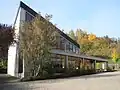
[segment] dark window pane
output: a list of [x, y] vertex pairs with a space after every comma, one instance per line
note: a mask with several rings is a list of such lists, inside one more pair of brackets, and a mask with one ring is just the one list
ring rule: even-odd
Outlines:
[[33, 20], [34, 17], [27, 12], [26, 11], [25, 20], [25, 21], [29, 21]]
[[18, 63], [19, 63], [18, 68], [18, 73], [22, 73], [23, 71], [23, 60], [20, 56], [19, 54], [19, 58]]

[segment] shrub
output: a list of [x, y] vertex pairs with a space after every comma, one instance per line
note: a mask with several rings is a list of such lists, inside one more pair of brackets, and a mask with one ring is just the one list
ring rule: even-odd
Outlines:
[[107, 69], [108, 72], [111, 72], [115, 71], [113, 68], [109, 67]]
[[7, 71], [7, 60], [0, 59], [0, 73], [6, 73]]
[[0, 69], [7, 69], [7, 60], [0, 59]]

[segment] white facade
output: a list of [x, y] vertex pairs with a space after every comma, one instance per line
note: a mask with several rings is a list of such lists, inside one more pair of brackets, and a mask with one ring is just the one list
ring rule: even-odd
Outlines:
[[8, 65], [7, 74], [12, 75], [10, 76], [23, 77], [25, 76], [23, 74], [25, 73], [18, 74], [18, 49], [19, 51], [17, 42], [19, 42], [18, 39], [19, 37], [20, 23], [22, 23], [22, 21], [25, 21], [25, 10], [21, 8], [19, 8], [17, 14], [16, 19], [14, 24], [15, 30], [15, 35], [14, 40], [16, 40], [16, 43], [15, 43], [9, 47], [8, 52]]
[[13, 46], [12, 44], [9, 48], [8, 53], [8, 67], [7, 72], [9, 75], [16, 76], [15, 71], [16, 73], [16, 55], [17, 45], [15, 43]]

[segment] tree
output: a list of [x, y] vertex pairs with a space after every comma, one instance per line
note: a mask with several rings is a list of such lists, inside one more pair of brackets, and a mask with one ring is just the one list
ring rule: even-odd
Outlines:
[[120, 59], [120, 43], [118, 42], [116, 46], [116, 51], [118, 56], [117, 63]]
[[112, 53], [112, 59], [115, 64], [115, 68], [117, 69], [117, 63], [119, 59], [119, 58], [116, 48], [113, 48]]
[[39, 14], [35, 19], [30, 22], [24, 23], [23, 24], [22, 30], [20, 32], [20, 49], [19, 47], [20, 51], [20, 57], [24, 59], [25, 67], [25, 77], [34, 76], [43, 75], [44, 72], [48, 72], [47, 73], [49, 72], [45, 69], [47, 65], [51, 65], [51, 61], [50, 56], [51, 58], [51, 52], [50, 52], [53, 46], [56, 45], [57, 37], [58, 35], [55, 29], [55, 27], [48, 21], [52, 18], [51, 17], [50, 15], [46, 15], [44, 20]]
[[81, 53], [94, 56], [102, 58], [111, 59], [111, 60], [115, 58], [116, 56], [114, 58], [110, 55], [113, 54], [113, 48], [114, 48], [116, 49], [117, 57], [116, 61], [120, 60], [120, 41], [118, 37], [118, 39], [114, 38], [109, 38], [109, 36], [107, 35], [102, 37], [98, 37], [94, 34], [89, 34], [86, 32], [80, 29], [77, 29], [76, 31], [76, 35], [75, 35], [77, 43], [80, 45], [80, 49]]
[[114, 63], [116, 63], [118, 58], [118, 54], [115, 48], [114, 48], [112, 52], [112, 59]]
[[[5, 24], [0, 24], [0, 69], [5, 69], [3, 70], [7, 69], [7, 61], [8, 53], [8, 49], [9, 45], [11, 45], [14, 41], [14, 28], [13, 30], [12, 26], [9, 26]], [[1, 71], [0, 70], [0, 72], [1, 72]]]
[[89, 34], [88, 36], [88, 40], [92, 41], [96, 39], [96, 35], [94, 34]]
[[11, 45], [13, 43], [14, 39], [14, 28], [13, 30], [12, 26], [9, 26], [5, 24], [0, 24], [0, 58], [7, 58], [8, 50], [9, 45]]
[[77, 42], [80, 46], [81, 40], [83, 38], [83, 34], [81, 29], [77, 29], [76, 32], [76, 36]]
[[76, 32], [76, 40], [78, 44], [79, 44], [81, 48], [80, 49], [81, 53], [85, 54], [90, 48], [91, 47], [91, 43], [89, 42], [87, 32], [80, 30], [82, 29], [77, 29]]
[[73, 30], [69, 31], [69, 32], [68, 36], [74, 40], [76, 40], [75, 34]]
[[85, 37], [86, 35], [87, 37], [87, 32], [80, 30], [82, 29], [77, 29], [76, 31], [76, 35], [77, 43], [80, 44], [81, 44], [81, 39]]

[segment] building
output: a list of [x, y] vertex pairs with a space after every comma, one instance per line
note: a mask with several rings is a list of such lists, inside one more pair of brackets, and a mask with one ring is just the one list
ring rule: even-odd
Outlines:
[[[104, 70], [107, 65], [107, 60], [105, 59], [98, 58], [89, 56], [85, 56], [80, 54], [80, 48], [79, 44], [78, 44], [63, 32], [61, 30], [54, 26], [59, 34], [60, 34], [60, 41], [58, 42], [58, 46], [54, 49], [51, 52], [53, 56], [52, 59], [54, 62], [54, 67], [57, 68], [63, 68], [61, 69], [67, 68], [78, 69], [82, 68], [82, 65], [84, 65], [85, 69], [96, 69], [96, 62], [102, 62], [102, 67]], [[24, 68], [24, 60], [20, 60], [18, 56], [19, 56], [19, 51], [18, 49], [19, 43], [14, 43], [14, 45], [12, 45], [9, 47], [8, 54], [8, 74], [13, 75], [11, 76], [22, 77], [26, 76], [23, 74], [26, 72]], [[37, 13], [32, 9], [21, 1], [18, 10], [17, 14], [15, 19], [14, 26], [16, 29], [17, 30], [15, 32], [18, 38], [19, 34], [20, 29], [21, 31], [20, 24], [23, 21], [29, 21], [33, 19], [39, 13]], [[45, 20], [42, 16], [40, 17], [44, 20]], [[19, 42], [19, 41], [16, 37], [17, 42]], [[19, 69], [23, 68], [22, 69], [22, 70]], [[51, 22], [50, 23], [53, 25]]]

